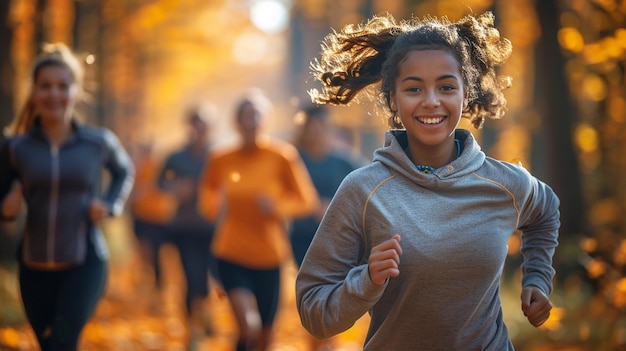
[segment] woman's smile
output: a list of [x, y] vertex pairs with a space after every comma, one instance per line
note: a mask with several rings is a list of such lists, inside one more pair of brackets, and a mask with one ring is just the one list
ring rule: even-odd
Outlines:
[[441, 124], [446, 118], [447, 117], [442, 115], [436, 116], [431, 116], [426, 115], [422, 116], [419, 116], [415, 117], [420, 123], [428, 125], [434, 125]]

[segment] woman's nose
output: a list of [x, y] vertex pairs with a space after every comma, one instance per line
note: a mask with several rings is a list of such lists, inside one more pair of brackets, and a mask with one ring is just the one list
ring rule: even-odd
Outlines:
[[432, 106], [435, 107], [440, 105], [440, 100], [438, 96], [436, 91], [434, 90], [428, 89], [424, 95], [423, 105], [430, 107]]

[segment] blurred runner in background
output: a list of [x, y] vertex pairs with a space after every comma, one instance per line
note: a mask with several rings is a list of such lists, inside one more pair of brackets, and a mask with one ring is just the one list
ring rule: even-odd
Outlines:
[[218, 220], [218, 227], [212, 249], [218, 260], [218, 265], [224, 288], [228, 294], [239, 329], [238, 351], [251, 350], [266, 350], [270, 344], [275, 316], [279, 305], [280, 279], [280, 267], [290, 255], [286, 224], [288, 220], [313, 213], [319, 205], [317, 194], [305, 167], [293, 145], [272, 138], [265, 134], [262, 129], [271, 111], [272, 104], [260, 91], [254, 90], [239, 102], [235, 113], [237, 129], [241, 138], [240, 146], [214, 155], [202, 177], [200, 193], [200, 208], [207, 217]]
[[[320, 205], [313, 215], [295, 220], [290, 225], [290, 238], [295, 262], [299, 268], [324, 214], [335, 192], [346, 175], [356, 168], [347, 153], [335, 152], [333, 146], [334, 128], [330, 122], [326, 106], [311, 105], [302, 109], [296, 114], [294, 122], [298, 127], [294, 144], [298, 149], [320, 198]], [[311, 350], [332, 350], [332, 339], [322, 340], [311, 336]]]
[[135, 184], [129, 200], [129, 205], [133, 223], [133, 229], [138, 243], [139, 255], [142, 260], [143, 266], [148, 269], [153, 278], [149, 283], [160, 292], [163, 287], [159, 254], [161, 246], [166, 242], [167, 232], [167, 224], [171, 222], [176, 212], [177, 206], [176, 198], [157, 187], [157, 178], [162, 165], [154, 154], [154, 142], [144, 142], [137, 145], [133, 157], [136, 170]]
[[205, 303], [209, 293], [209, 272], [214, 282], [219, 285], [219, 278], [215, 259], [210, 250], [211, 241], [213, 240], [214, 224], [198, 213], [198, 180], [209, 156], [210, 148], [209, 141], [210, 119], [214, 118], [215, 110], [212, 105], [201, 109], [194, 109], [189, 111], [185, 122], [188, 128], [188, 141], [181, 149], [174, 152], [167, 157], [158, 178], [158, 184], [160, 188], [174, 196], [178, 205], [175, 216], [168, 226], [168, 237], [177, 247], [186, 280], [186, 288], [185, 306], [189, 317], [191, 342], [210, 332], [208, 313], [205, 309]]
[[[0, 148], [0, 218], [11, 219], [17, 217], [24, 198], [27, 209], [26, 222], [18, 255], [20, 288], [25, 311], [42, 351], [59, 350], [76, 350], [81, 332], [92, 314], [104, 291], [108, 269], [108, 249], [99, 225], [102, 220], [122, 213], [125, 202], [132, 188], [134, 171], [132, 161], [114, 133], [107, 129], [91, 126], [79, 121], [75, 108], [82, 92], [83, 70], [81, 63], [64, 44], [48, 44], [34, 63], [30, 82], [31, 89], [25, 104], [9, 129], [11, 136]], [[107, 171], [110, 176], [103, 190], [103, 170]]]

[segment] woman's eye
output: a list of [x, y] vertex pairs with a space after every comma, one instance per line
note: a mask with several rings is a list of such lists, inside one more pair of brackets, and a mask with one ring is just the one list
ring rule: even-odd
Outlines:
[[421, 89], [417, 87], [410, 87], [406, 89], [406, 91], [411, 92], [417, 92], [421, 91]]

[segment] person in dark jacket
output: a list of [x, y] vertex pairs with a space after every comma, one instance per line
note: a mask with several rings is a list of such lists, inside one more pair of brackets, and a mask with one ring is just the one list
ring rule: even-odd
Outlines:
[[301, 265], [309, 245], [330, 202], [341, 182], [350, 172], [359, 167], [348, 156], [333, 149], [333, 124], [329, 121], [328, 110], [324, 105], [312, 105], [301, 108], [294, 118], [298, 127], [294, 144], [298, 150], [317, 191], [320, 198], [320, 205], [315, 213], [309, 216], [293, 220], [290, 229], [290, 238], [295, 262], [298, 267]]
[[[108, 129], [87, 125], [78, 121], [75, 106], [80, 97], [83, 74], [81, 64], [70, 50], [63, 44], [47, 44], [32, 68], [31, 90], [25, 105], [8, 129], [9, 136], [0, 148], [0, 218], [7, 220], [16, 218], [24, 200], [27, 210], [26, 221], [18, 252], [20, 290], [25, 311], [42, 351], [77, 350], [81, 332], [91, 316], [104, 291], [107, 273], [108, 250], [99, 225], [102, 220], [121, 213], [134, 181], [134, 170], [131, 160], [114, 133]], [[102, 178], [103, 169], [111, 175], [105, 185]]]
[[[294, 119], [298, 127], [294, 144], [297, 148], [320, 198], [320, 202], [316, 211], [309, 216], [293, 220], [290, 227], [290, 239], [294, 260], [298, 268], [301, 266], [305, 255], [319, 225], [337, 189], [345, 177], [352, 171], [358, 167], [345, 153], [337, 152], [333, 149], [333, 137], [334, 127], [329, 119], [328, 110], [325, 105], [316, 105], [312, 104], [300, 109]], [[323, 340], [311, 336], [309, 340], [309, 350], [333, 350], [333, 339]]]
[[179, 149], [168, 155], [158, 176], [158, 185], [160, 189], [173, 196], [179, 206], [171, 222], [167, 225], [168, 237], [177, 247], [186, 281], [185, 305], [190, 329], [190, 342], [193, 342], [211, 329], [209, 311], [204, 308], [206, 300], [209, 295], [209, 274], [214, 278], [214, 282], [219, 283], [216, 260], [210, 251], [210, 247], [214, 230], [214, 223], [208, 220], [198, 212], [198, 180], [202, 171], [207, 166], [206, 161], [209, 156], [210, 148], [209, 142], [210, 120], [216, 112], [213, 105], [206, 105], [202, 108], [193, 109], [188, 112], [186, 122], [188, 129], [188, 142]]

